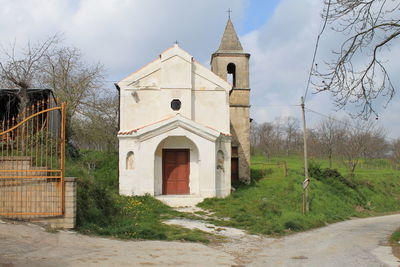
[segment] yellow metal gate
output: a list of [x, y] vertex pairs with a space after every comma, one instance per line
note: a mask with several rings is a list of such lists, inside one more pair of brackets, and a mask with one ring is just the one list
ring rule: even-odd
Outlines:
[[54, 100], [46, 99], [24, 109], [17, 117], [0, 119], [0, 216], [11, 218], [22, 218], [55, 216], [64, 214], [64, 166], [65, 144], [65, 104], [57, 105]]

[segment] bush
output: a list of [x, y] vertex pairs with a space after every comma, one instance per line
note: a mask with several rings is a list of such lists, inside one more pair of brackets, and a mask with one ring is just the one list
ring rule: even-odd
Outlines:
[[114, 193], [100, 184], [93, 181], [87, 178], [79, 178], [77, 184], [77, 226], [79, 227], [88, 224], [94, 223], [101, 226], [104, 226], [112, 222], [112, 218], [120, 213], [121, 209], [116, 200], [118, 196]]
[[328, 168], [322, 169], [319, 164], [315, 163], [311, 163], [309, 167], [309, 175], [314, 179], [324, 182], [328, 182], [334, 180], [338, 181], [355, 190], [357, 186], [351, 181], [342, 176], [338, 170]]
[[307, 225], [306, 220], [304, 216], [298, 213], [287, 213], [283, 216], [282, 220], [284, 223], [285, 230], [286, 229], [293, 231], [300, 231], [306, 229], [307, 229]]

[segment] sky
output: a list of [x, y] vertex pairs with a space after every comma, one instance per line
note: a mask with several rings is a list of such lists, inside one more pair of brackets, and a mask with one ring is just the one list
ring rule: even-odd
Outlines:
[[[245, 51], [250, 53], [251, 117], [257, 122], [273, 121], [277, 117], [292, 116], [300, 119], [300, 98], [304, 93], [306, 87], [317, 35], [320, 29], [322, 4], [320, 0], [195, 0], [17, 0], [0, 0], [0, 45], [7, 47], [15, 41], [19, 47], [24, 47], [29, 39], [32, 43], [39, 42], [56, 33], [61, 34], [65, 45], [77, 47], [81, 50], [87, 62], [101, 62], [106, 68], [106, 86], [115, 91], [112, 84], [154, 59], [163, 51], [178, 41], [180, 46], [205, 65], [209, 67], [211, 54], [217, 50], [228, 17], [227, 8], [232, 10], [231, 17]], [[376, 107], [379, 114], [378, 124], [385, 128], [390, 139], [400, 137], [400, 119], [399, 92], [385, 110], [382, 99], [376, 100]], [[326, 115], [333, 115], [341, 119], [348, 117], [348, 113], [354, 111], [353, 107], [339, 111], [334, 107], [332, 96], [328, 93], [316, 94], [312, 85], [307, 96], [306, 107]], [[333, 31], [327, 30], [323, 34], [315, 62], [321, 64], [332, 56], [331, 49], [337, 49], [343, 39], [341, 35]], [[396, 39], [388, 52], [387, 65], [395, 86], [400, 85], [400, 77], [395, 77], [400, 69], [400, 63], [390, 59], [400, 57], [400, 45]], [[312, 126], [323, 117], [308, 111], [306, 115], [308, 125]]]

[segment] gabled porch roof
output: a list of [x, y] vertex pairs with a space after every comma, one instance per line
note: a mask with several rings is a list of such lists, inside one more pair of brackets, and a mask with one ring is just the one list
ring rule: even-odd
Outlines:
[[228, 133], [220, 132], [212, 128], [198, 123], [185, 117], [178, 113], [173, 116], [167, 117], [159, 121], [133, 129], [125, 131], [121, 131], [117, 134], [119, 138], [138, 138], [142, 140], [149, 139], [160, 134], [180, 127], [202, 137], [212, 141], [216, 139], [220, 136], [232, 136]]

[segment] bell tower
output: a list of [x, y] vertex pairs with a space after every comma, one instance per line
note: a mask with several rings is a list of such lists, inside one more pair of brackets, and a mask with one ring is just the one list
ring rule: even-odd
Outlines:
[[211, 70], [220, 77], [233, 85], [229, 95], [230, 111], [230, 128], [232, 136], [232, 153], [231, 167], [232, 181], [240, 180], [241, 182], [250, 183], [250, 119], [249, 115], [250, 107], [249, 63], [250, 54], [244, 51], [237, 35], [230, 17], [229, 17], [218, 49], [211, 57]]

